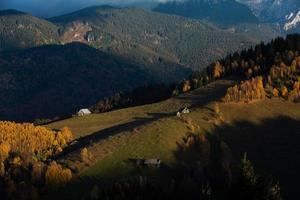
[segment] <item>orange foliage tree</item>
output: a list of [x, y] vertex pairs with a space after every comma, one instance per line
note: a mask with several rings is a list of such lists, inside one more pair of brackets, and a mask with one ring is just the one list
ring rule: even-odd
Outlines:
[[[69, 128], [65, 127], [60, 131], [53, 131], [41, 126], [34, 126], [33, 124], [23, 123], [23, 124], [5, 121], [0, 121], [0, 178], [0, 184], [4, 186], [5, 195], [9, 198], [18, 200], [20, 195], [27, 199], [31, 195], [37, 196], [37, 190], [42, 188], [45, 185], [51, 187], [54, 185], [57, 187], [64, 185], [71, 180], [72, 176], [71, 170], [63, 167], [54, 161], [49, 165], [44, 161], [58, 152], [62, 151], [65, 146], [73, 140], [73, 134]], [[23, 181], [22, 185], [19, 184], [21, 176]]]
[[263, 99], [267, 96], [266, 95], [263, 84], [263, 78], [260, 76], [257, 77], [252, 79], [241, 83], [232, 87], [228, 88], [227, 92], [224, 98], [223, 99], [224, 102], [250, 102], [254, 100]]
[[65, 169], [54, 161], [48, 166], [45, 177], [47, 187], [51, 189], [54, 189], [58, 187], [63, 186], [69, 182], [72, 178], [72, 174], [70, 169]]

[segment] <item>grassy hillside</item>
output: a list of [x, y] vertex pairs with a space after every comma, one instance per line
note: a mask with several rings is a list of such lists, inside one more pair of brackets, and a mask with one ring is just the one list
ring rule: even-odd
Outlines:
[[[152, 72], [146, 70], [141, 66], [136, 65], [123, 58], [106, 54], [88, 46], [78, 43], [63, 45], [55, 45], [39, 47], [26, 50], [7, 52], [0, 53], [1, 73], [0, 71], [1, 93], [1, 102], [0, 106], [1, 114], [1, 119], [22, 120], [32, 120], [38, 118], [52, 118], [56, 116], [61, 116], [70, 115], [80, 108], [92, 105], [105, 96], [109, 96], [117, 92], [131, 90], [138, 86], [146, 84], [158, 82], [164, 79]], [[172, 71], [168, 75], [169, 80], [176, 80], [187, 75], [190, 71], [181, 67], [172, 66]]]
[[[233, 81], [221, 80], [187, 94], [158, 103], [149, 105], [118, 110], [112, 112], [82, 117], [76, 117], [51, 124], [46, 127], [57, 129], [66, 126], [71, 127], [79, 141], [92, 152], [95, 161], [80, 174], [81, 180], [71, 187], [79, 187], [87, 193], [95, 183], [110, 180], [116, 180], [136, 175], [161, 173], [157, 171], [138, 168], [127, 160], [131, 158], [161, 158], [165, 166], [172, 167], [178, 162], [178, 150], [183, 138], [192, 132], [219, 135], [230, 149], [235, 160], [241, 159], [244, 152], [248, 152], [248, 157], [254, 161], [254, 166], [265, 173], [271, 173], [280, 181], [284, 195], [292, 198], [297, 192], [296, 184], [298, 175], [295, 169], [300, 163], [294, 159], [298, 151], [298, 135], [300, 116], [300, 104], [291, 103], [279, 98], [270, 99], [248, 104], [231, 104], [219, 103], [222, 121], [215, 117], [214, 102], [226, 93], [226, 88], [231, 85]], [[175, 111], [184, 106], [192, 106], [191, 113], [179, 118], [175, 116]], [[75, 149], [68, 155], [74, 158], [82, 146]], [[189, 154], [191, 160], [196, 159], [197, 155]], [[205, 159], [205, 151], [204, 154], [198, 159]], [[290, 128], [285, 128], [288, 123]]]
[[0, 11], [0, 50], [11, 50], [15, 49], [32, 47], [41, 45], [48, 44], [58, 43], [59, 39], [58, 38], [58, 28], [52, 23], [42, 19], [33, 16], [28, 14], [13, 10], [6, 10], [4, 11]]

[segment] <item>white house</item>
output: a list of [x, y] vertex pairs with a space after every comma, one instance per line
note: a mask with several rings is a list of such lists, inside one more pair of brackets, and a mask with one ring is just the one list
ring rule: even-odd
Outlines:
[[156, 167], [160, 167], [161, 163], [161, 160], [159, 159], [147, 159], [144, 161], [144, 165], [151, 167], [150, 166]]
[[190, 111], [186, 106], [181, 112], [182, 114], [186, 114], [190, 113]]
[[77, 114], [79, 116], [83, 116], [92, 114], [90, 113], [92, 112], [88, 109], [80, 109]]

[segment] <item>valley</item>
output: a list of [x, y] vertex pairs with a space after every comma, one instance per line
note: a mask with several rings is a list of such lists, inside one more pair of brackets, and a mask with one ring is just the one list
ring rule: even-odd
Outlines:
[[[208, 22], [195, 20], [133, 8], [116, 8], [108, 6], [100, 6], [86, 8], [69, 14], [45, 20], [14, 10], [0, 11], [1, 20], [3, 24], [0, 29], [0, 62], [3, 68], [0, 74], [1, 94], [8, 94], [1, 97], [2, 101], [0, 105], [1, 114], [0, 119], [6, 119], [20, 121], [49, 120], [60, 117], [64, 118], [73, 114], [82, 107], [89, 107], [105, 97], [108, 97], [118, 92], [126, 92], [141, 86], [163, 83], [176, 83], [188, 76], [195, 70], [201, 70], [213, 61], [234, 51], [243, 49], [258, 43], [262, 40], [270, 40], [278, 35], [270, 28], [264, 28], [257, 26], [244, 25], [232, 30], [221, 29]], [[70, 68], [74, 69], [66, 79], [62, 79]], [[64, 96], [61, 102], [57, 100]], [[247, 26], [247, 32], [243, 27]], [[9, 92], [12, 88], [14, 92]], [[38, 73], [39, 77], [34, 76]]]

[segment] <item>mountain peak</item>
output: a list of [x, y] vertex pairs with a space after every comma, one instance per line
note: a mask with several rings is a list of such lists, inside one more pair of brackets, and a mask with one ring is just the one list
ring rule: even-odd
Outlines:
[[293, 13], [290, 14], [287, 19], [288, 21], [285, 23], [284, 28], [285, 30], [289, 30], [294, 28], [298, 26], [297, 25], [300, 23], [300, 11], [299, 9], [298, 13], [295, 14]]

